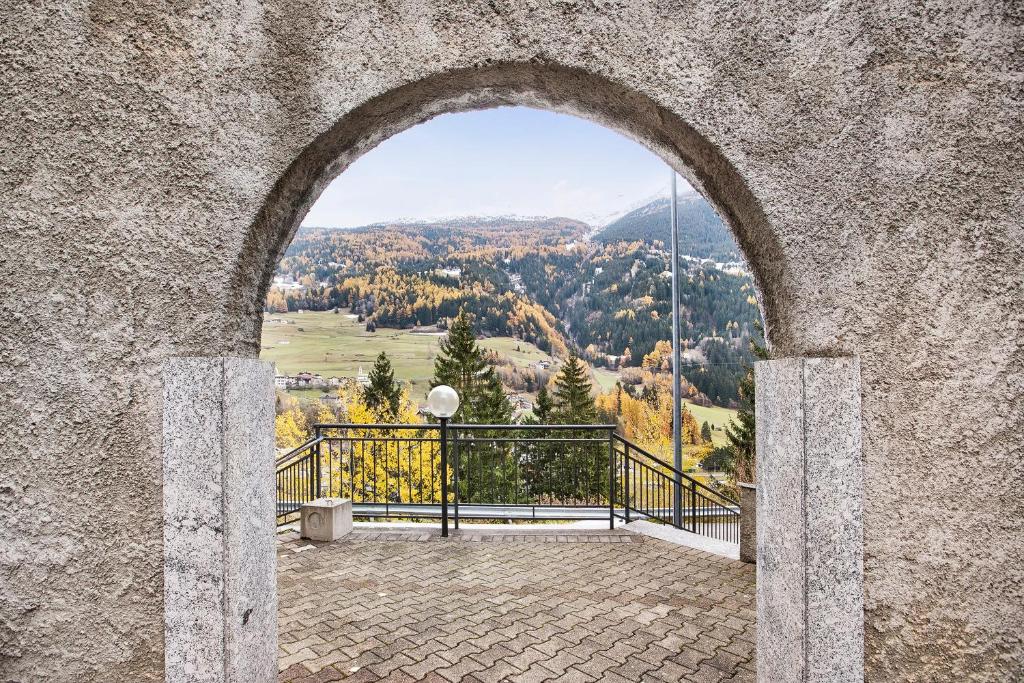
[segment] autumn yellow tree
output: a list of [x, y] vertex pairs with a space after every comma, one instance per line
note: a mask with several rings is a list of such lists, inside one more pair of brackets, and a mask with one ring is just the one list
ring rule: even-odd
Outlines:
[[307, 429], [305, 417], [299, 409], [290, 409], [276, 416], [275, 421], [275, 439], [277, 448], [286, 449], [296, 448], [306, 441]]
[[344, 431], [328, 430], [325, 434], [329, 439], [323, 452], [330, 461], [327, 471], [331, 474], [331, 490], [359, 502], [425, 503], [439, 502], [441, 478], [439, 443], [429, 438], [437, 433], [419, 417], [406, 389], [402, 389], [397, 416], [372, 409], [365, 402], [363, 392], [357, 388], [343, 388], [339, 393], [347, 422], [353, 425], [367, 425], [383, 422], [382, 418], [401, 424], [423, 425], [423, 429], [391, 429], [348, 427]]

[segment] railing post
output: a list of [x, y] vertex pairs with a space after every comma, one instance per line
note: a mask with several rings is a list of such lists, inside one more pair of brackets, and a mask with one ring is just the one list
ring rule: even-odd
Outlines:
[[441, 517], [442, 537], [448, 537], [449, 533], [448, 528], [448, 488], [447, 481], [448, 477], [447, 462], [447, 444], [448, 418], [440, 417], [440, 447], [441, 499]]
[[458, 435], [458, 430], [454, 429], [452, 433], [454, 451], [454, 476], [453, 480], [454, 490], [454, 529], [459, 530], [459, 482], [460, 458], [459, 440]]
[[[320, 442], [314, 443], [314, 481], [313, 486], [315, 487], [311, 499], [315, 500], [319, 498], [322, 492], [321, 469], [321, 455]], [[314, 438], [319, 439], [321, 431], [319, 425], [314, 425]]]
[[615, 525], [615, 499], [616, 501], [615, 488], [616, 479], [615, 472], [615, 460], [614, 437], [614, 432], [610, 429], [608, 438], [609, 446], [609, 519], [610, 529], [614, 531]]
[[696, 481], [691, 479], [690, 486], [690, 495], [691, 529], [693, 533], [697, 533], [696, 503]]
[[630, 490], [630, 472], [629, 443], [624, 441], [624, 506], [625, 520], [628, 525], [631, 521], [630, 512], [631, 495]]

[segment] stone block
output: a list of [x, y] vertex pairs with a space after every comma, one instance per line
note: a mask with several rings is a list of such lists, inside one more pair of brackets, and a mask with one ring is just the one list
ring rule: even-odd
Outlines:
[[758, 362], [755, 366], [757, 442], [758, 681], [822, 682], [863, 681], [864, 671], [862, 511], [863, 489], [860, 431], [860, 376], [858, 360], [850, 358], [800, 358]]
[[744, 562], [751, 563], [756, 563], [756, 485], [742, 482], [738, 483], [740, 491], [740, 540], [739, 559]]
[[262, 683], [276, 680], [277, 668], [275, 513], [273, 366], [256, 360], [227, 358], [174, 358], [164, 365], [163, 461], [165, 682], [172, 683]]
[[320, 498], [303, 505], [300, 514], [300, 534], [302, 538], [319, 541], [334, 541], [351, 532], [353, 526], [352, 509], [352, 503], [351, 499], [333, 498]]

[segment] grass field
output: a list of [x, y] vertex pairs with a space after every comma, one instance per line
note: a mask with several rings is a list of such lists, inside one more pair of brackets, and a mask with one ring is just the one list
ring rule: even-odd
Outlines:
[[596, 385], [602, 392], [606, 392], [614, 388], [616, 383], [619, 379], [619, 373], [600, 367], [595, 367], [593, 370]]
[[494, 337], [479, 340], [479, 346], [486, 349], [495, 351], [507, 357], [516, 365], [520, 367], [526, 367], [541, 360], [551, 360], [550, 356], [531, 343], [517, 340], [510, 337]]
[[[267, 315], [263, 328], [260, 358], [276, 363], [278, 373], [291, 374], [306, 371], [320, 374], [324, 376], [355, 377], [361, 368], [368, 373], [380, 351], [386, 351], [395, 369], [396, 378], [421, 384], [432, 375], [434, 358], [437, 354], [440, 337], [436, 335], [413, 334], [407, 331], [382, 329], [374, 333], [366, 333], [363, 324], [343, 313], [319, 312]], [[276, 320], [287, 320], [288, 324], [281, 323]]]
[[[260, 358], [276, 364], [278, 373], [291, 374], [306, 371], [329, 377], [356, 377], [360, 368], [368, 373], [380, 351], [387, 353], [395, 370], [396, 378], [426, 390], [427, 384], [432, 376], [434, 360], [439, 350], [440, 334], [415, 334], [410, 331], [380, 328], [374, 333], [365, 332], [365, 325], [344, 313], [308, 312], [267, 315], [263, 327]], [[483, 348], [494, 350], [508, 357], [518, 366], [524, 367], [550, 357], [532, 344], [507, 337], [495, 337], [479, 340]]]
[[700, 423], [707, 421], [713, 429], [720, 429], [737, 415], [737, 411], [731, 409], [720, 407], [705, 407], [684, 401], [688, 409]]
[[[364, 324], [344, 313], [308, 312], [267, 315], [263, 327], [260, 358], [276, 363], [278, 373], [291, 374], [306, 371], [323, 375], [355, 378], [360, 368], [368, 373], [381, 350], [388, 354], [398, 379], [412, 384], [412, 394], [426, 394], [441, 336], [428, 334], [415, 334], [410, 331], [380, 328], [374, 333], [365, 333]], [[499, 352], [522, 368], [550, 357], [532, 344], [507, 337], [494, 337], [480, 340], [480, 346]], [[713, 429], [713, 441], [716, 445], [724, 442], [723, 426], [736, 415], [736, 411], [718, 407], [709, 408], [687, 403], [689, 409], [699, 422], [708, 421]], [[606, 392], [614, 387], [618, 374], [603, 368], [595, 368], [596, 388]]]

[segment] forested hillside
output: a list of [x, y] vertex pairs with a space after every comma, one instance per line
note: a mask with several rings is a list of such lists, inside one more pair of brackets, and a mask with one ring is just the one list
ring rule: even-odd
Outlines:
[[[267, 311], [351, 309], [369, 328], [431, 326], [446, 327], [462, 308], [473, 315], [481, 334], [517, 336], [562, 359], [572, 350], [593, 365], [615, 368], [642, 366], [655, 371], [667, 368], [656, 343], [671, 338], [669, 257], [661, 245], [643, 240], [587, 240], [588, 225], [567, 219], [463, 219], [438, 223], [379, 225], [352, 230], [302, 228], [281, 262], [267, 302]], [[681, 289], [687, 379], [714, 402], [724, 405], [734, 401], [743, 363], [749, 361], [748, 341], [759, 315], [748, 275], [691, 258], [685, 261]], [[705, 245], [702, 253], [721, 257], [727, 248], [716, 242], [714, 227], [693, 239]]]
[[[729, 230], [709, 204], [697, 195], [688, 195], [678, 198], [677, 211], [680, 230], [680, 253], [700, 258], [709, 258], [719, 262], [740, 261], [740, 256]], [[602, 228], [594, 238], [602, 243], [639, 240], [649, 244], [660, 242], [668, 249], [670, 237], [670, 199], [660, 198], [625, 215]]]

